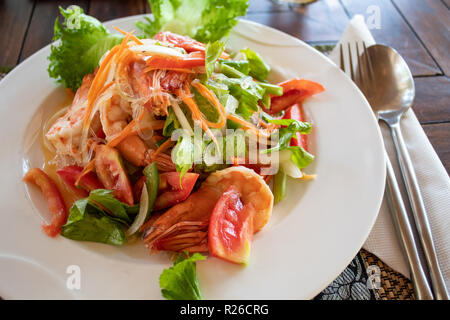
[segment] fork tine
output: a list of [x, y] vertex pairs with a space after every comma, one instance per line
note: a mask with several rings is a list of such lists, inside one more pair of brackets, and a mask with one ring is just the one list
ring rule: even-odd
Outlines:
[[364, 51], [365, 61], [367, 67], [368, 75], [368, 79], [371, 81], [373, 81], [373, 72], [372, 63], [370, 57], [369, 52], [367, 49], [365, 42], [363, 42], [363, 47]]
[[344, 57], [343, 52], [343, 46], [341, 42], [340, 46], [339, 51], [340, 49], [340, 68], [344, 73], [345, 71]]
[[354, 82], [355, 80], [354, 71], [354, 67], [352, 59], [351, 44], [352, 43], [348, 43], [348, 50], [349, 62], [349, 66], [351, 78]]
[[357, 62], [357, 66], [356, 66], [358, 73], [356, 80], [356, 82], [364, 81], [363, 80], [363, 75], [360, 52], [359, 51], [359, 43], [357, 42], [355, 42], [356, 52]]

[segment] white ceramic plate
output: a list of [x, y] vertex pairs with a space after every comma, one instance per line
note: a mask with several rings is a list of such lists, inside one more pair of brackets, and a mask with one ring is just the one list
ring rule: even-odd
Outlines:
[[[317, 174], [316, 181], [305, 183], [289, 181], [287, 198], [274, 208], [272, 219], [265, 229], [255, 236], [249, 266], [241, 267], [213, 258], [198, 263], [198, 273], [202, 291], [205, 299], [301, 299], [312, 298], [338, 276], [357, 253], [368, 235], [378, 213], [384, 189], [385, 173], [384, 156], [379, 129], [366, 100], [354, 84], [326, 57], [306, 44], [279, 31], [248, 21], [240, 21], [230, 36], [229, 47], [235, 50], [248, 46], [260, 53], [272, 67], [271, 80], [277, 81], [295, 77], [301, 77], [320, 82], [327, 91], [308, 100], [305, 107], [314, 126], [312, 137], [312, 150], [317, 158], [308, 170]], [[9, 274], [0, 278], [0, 297], [15, 298], [70, 297], [92, 299], [161, 299], [158, 279], [160, 272], [171, 264], [165, 254], [150, 256], [140, 242], [122, 247], [72, 241], [61, 237], [49, 238], [42, 232], [40, 215], [46, 216], [47, 208], [36, 188], [27, 188], [21, 179], [28, 167], [42, 167], [43, 160], [37, 137], [43, 121], [58, 106], [66, 100], [64, 90], [56, 85], [47, 73], [49, 45], [16, 67], [0, 84], [0, 135], [2, 143], [0, 162], [0, 243], [1, 267], [1, 275]], [[70, 275], [67, 271], [72, 264], [80, 267], [81, 290], [67, 290], [66, 284]], [[110, 21], [107, 26], [115, 25], [126, 30], [135, 29], [134, 23], [142, 17], [136, 16]]]

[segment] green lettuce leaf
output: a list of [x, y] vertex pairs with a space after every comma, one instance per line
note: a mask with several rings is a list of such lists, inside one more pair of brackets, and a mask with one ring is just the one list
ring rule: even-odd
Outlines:
[[196, 261], [205, 260], [205, 256], [198, 253], [193, 254], [190, 258], [185, 253], [179, 254], [173, 266], [163, 271], [160, 276], [159, 280], [162, 296], [169, 300], [201, 300], [202, 297], [196, 272]]
[[264, 96], [265, 89], [256, 83], [251, 77], [247, 76], [240, 78], [230, 78], [222, 74], [213, 74], [212, 80], [221, 84], [226, 85], [229, 89], [230, 94], [238, 100], [239, 104], [236, 110], [236, 114], [241, 115], [244, 119], [248, 120], [253, 113], [258, 110], [258, 101]]
[[161, 31], [169, 31], [189, 36], [197, 40], [205, 43], [219, 40], [228, 34], [232, 28], [236, 25], [238, 16], [245, 16], [248, 6], [248, 0], [148, 0], [153, 14], [152, 18], [145, 18], [147, 21], [141, 21], [136, 24], [138, 28], [142, 30], [146, 36], [152, 37], [157, 33]]
[[250, 70], [249, 63], [248, 61], [244, 60], [232, 61], [228, 60], [224, 60], [220, 59], [219, 62], [220, 64], [229, 66], [230, 67], [231, 67], [245, 75], [249, 75]]
[[290, 142], [292, 138], [296, 138], [296, 133], [299, 132], [302, 134], [310, 134], [312, 125], [307, 122], [303, 122], [292, 119], [275, 119], [267, 118], [267, 122], [287, 126], [279, 129], [278, 134], [279, 134], [277, 146], [273, 148], [262, 151], [264, 153], [268, 153], [280, 151], [287, 150], [291, 152], [290, 159], [297, 167], [301, 169], [306, 167], [314, 160], [314, 156], [308, 152], [303, 148], [299, 146], [290, 146]]
[[206, 77], [209, 78], [212, 73], [213, 72], [215, 67], [215, 63], [222, 53], [225, 48], [225, 42], [217, 41], [213, 41], [215, 42], [209, 42], [206, 47], [205, 56], [205, 61]]
[[163, 130], [163, 135], [166, 137], [170, 137], [174, 130], [179, 129], [181, 126], [171, 106], [168, 109], [168, 115], [166, 118]]
[[245, 55], [247, 60], [249, 63], [249, 69], [250, 67], [249, 75], [258, 80], [262, 81], [266, 79], [270, 71], [270, 68], [268, 64], [264, 62], [260, 55], [251, 49], [247, 48], [246, 49], [242, 49], [241, 52]]
[[194, 99], [200, 110], [206, 118], [208, 120], [212, 122], [216, 122], [219, 121], [219, 113], [218, 113], [216, 108], [212, 105], [210, 101], [200, 94], [197, 89], [193, 87], [192, 86], [191, 91], [194, 96]]
[[267, 122], [280, 125], [287, 126], [286, 128], [281, 128], [286, 130], [282, 131], [286, 133], [283, 135], [292, 134], [293, 137], [295, 133], [299, 132], [302, 134], [310, 134], [312, 126], [311, 123], [307, 122], [303, 122], [293, 119], [269, 119]]
[[176, 145], [172, 151], [173, 159], [177, 172], [180, 172], [180, 180], [192, 166], [194, 161], [194, 145], [192, 141], [192, 137], [186, 134], [187, 135], [180, 136]]
[[82, 9], [77, 6], [71, 6], [66, 9], [60, 7], [60, 11], [65, 21], [61, 23], [58, 18], [55, 20], [53, 41], [59, 40], [56, 44], [51, 46], [51, 53], [48, 58], [50, 62], [48, 69], [49, 76], [53, 78], [66, 87], [75, 91], [81, 84], [84, 75], [92, 73], [97, 66], [101, 57], [111, 48], [121, 42], [122, 36], [110, 34], [101, 22], [91, 16], [84, 14]]
[[283, 150], [287, 150], [291, 151], [291, 153], [290, 160], [294, 162], [297, 166], [297, 167], [301, 169], [306, 167], [310, 164], [311, 164], [314, 159], [314, 156], [306, 151], [304, 148], [297, 146], [291, 146], [283, 148]]

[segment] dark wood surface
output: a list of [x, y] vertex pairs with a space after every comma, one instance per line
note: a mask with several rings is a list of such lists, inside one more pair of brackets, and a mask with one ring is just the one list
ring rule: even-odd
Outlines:
[[[251, 0], [246, 18], [278, 29], [311, 43], [332, 43], [338, 40], [350, 18], [355, 14], [363, 14], [367, 19], [369, 6], [376, 6], [380, 11], [380, 28], [370, 30], [377, 42], [387, 44], [395, 48], [402, 54], [409, 65], [415, 78], [416, 88], [416, 97], [414, 107], [417, 116], [448, 172], [450, 172], [450, 78], [450, 0], [320, 0], [308, 5], [294, 9], [284, 5], [275, 5], [268, 0]], [[2, 46], [0, 53], [0, 68], [16, 65], [44, 46], [50, 43], [53, 35], [54, 20], [58, 13], [58, 5], [66, 7], [70, 4], [78, 4], [88, 13], [104, 21], [126, 16], [151, 12], [147, 0], [93, 0], [71, 1], [33, 0], [0, 0], [0, 39]]]

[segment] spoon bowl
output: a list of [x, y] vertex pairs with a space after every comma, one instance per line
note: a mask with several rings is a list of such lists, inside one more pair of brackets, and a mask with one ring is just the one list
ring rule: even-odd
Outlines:
[[[378, 118], [386, 122], [391, 123], [399, 121], [401, 117], [412, 105], [415, 93], [414, 81], [408, 66], [402, 57], [393, 49], [385, 45], [378, 44], [368, 47], [363, 54], [360, 60], [361, 65], [358, 66], [358, 71], [356, 74], [356, 83], [360, 82], [364, 83], [363, 90], [373, 110]], [[368, 70], [369, 75], [368, 80], [363, 82], [361, 78], [362, 74], [362, 70]]]

